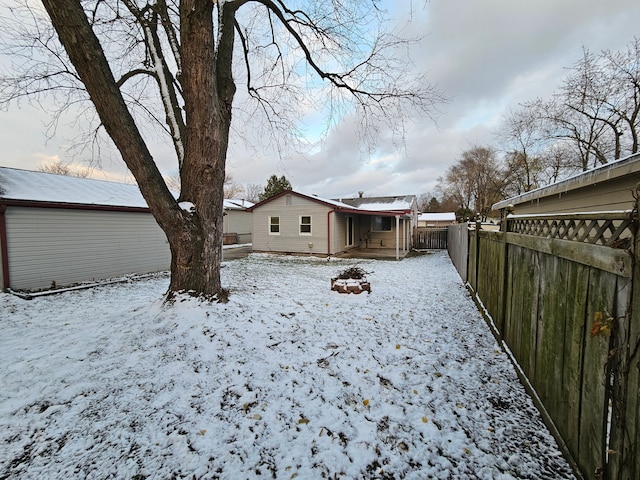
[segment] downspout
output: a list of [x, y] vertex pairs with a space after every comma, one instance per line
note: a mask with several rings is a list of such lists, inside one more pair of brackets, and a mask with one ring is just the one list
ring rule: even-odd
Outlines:
[[9, 266], [8, 255], [7, 236], [5, 212], [6, 212], [7, 208], [6, 204], [0, 204], [0, 251], [2, 274], [2, 289], [6, 290], [10, 288]]

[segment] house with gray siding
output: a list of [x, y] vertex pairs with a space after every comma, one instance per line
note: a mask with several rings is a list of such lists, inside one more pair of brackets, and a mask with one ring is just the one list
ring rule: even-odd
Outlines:
[[273, 252], [289, 254], [308, 254], [324, 256], [331, 256], [358, 249], [387, 249], [395, 252], [397, 259], [404, 255], [412, 248], [412, 232], [417, 220], [417, 204], [414, 196], [402, 197], [386, 197], [351, 199], [326, 199], [289, 190], [267, 199], [251, 207], [253, 226], [253, 252]]
[[168, 270], [170, 265], [170, 251], [165, 235], [155, 221], [136, 185], [132, 185], [0, 167], [0, 251], [1, 255], [0, 284], [3, 290], [38, 290], [81, 283], [130, 274], [138, 274]]

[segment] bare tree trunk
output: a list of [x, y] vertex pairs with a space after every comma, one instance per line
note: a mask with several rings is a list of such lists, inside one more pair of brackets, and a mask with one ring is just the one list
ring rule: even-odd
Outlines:
[[[172, 251], [170, 292], [186, 291], [213, 296], [222, 292], [219, 273], [221, 258], [224, 168], [231, 115], [231, 100], [220, 101], [220, 89], [210, 72], [214, 70], [214, 38], [211, 17], [213, 3], [209, 0], [194, 0], [182, 2], [181, 9], [185, 9], [182, 37], [184, 51], [188, 53], [183, 61], [185, 107], [187, 119], [181, 200], [193, 203], [197, 209], [191, 213], [181, 209], [167, 187], [124, 101], [100, 44], [89, 23], [79, 0], [42, 0], [62, 43], [86, 88], [104, 127], [118, 149], [136, 181], [154, 217], [167, 236]], [[233, 96], [233, 80], [222, 91]], [[232, 78], [223, 74], [222, 79]]]
[[226, 158], [231, 120], [231, 109], [235, 87], [231, 74], [231, 66], [234, 29], [233, 12], [229, 6], [219, 6], [220, 25], [219, 43], [216, 50], [212, 17], [214, 4], [209, 0], [184, 0], [180, 5], [182, 58], [183, 66], [181, 81], [185, 103], [186, 123], [186, 141], [184, 147], [184, 159], [181, 171], [181, 200], [193, 203], [196, 207], [194, 216], [199, 228], [190, 232], [187, 238], [179, 238], [177, 242], [172, 242], [172, 291], [188, 288], [210, 295], [221, 293], [220, 273], [223, 226], [223, 199]]

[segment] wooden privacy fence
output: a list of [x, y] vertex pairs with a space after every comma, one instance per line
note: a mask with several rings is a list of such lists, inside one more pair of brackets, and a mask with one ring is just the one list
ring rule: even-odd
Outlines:
[[416, 230], [416, 248], [421, 249], [447, 249], [447, 236], [448, 232], [447, 227], [443, 227], [439, 228], [435, 227], [418, 227]]
[[456, 234], [463, 237], [461, 227], [467, 230], [468, 247], [463, 239], [454, 241], [450, 231], [450, 254], [454, 264], [491, 317], [497, 335], [508, 347], [541, 404], [543, 413], [563, 448], [586, 479], [636, 480], [640, 478], [639, 350], [640, 340], [640, 241], [636, 235], [638, 223], [637, 205], [635, 211], [625, 212], [546, 216], [508, 216], [500, 232], [469, 230], [462, 226], [451, 226]]
[[467, 223], [448, 225], [448, 252], [451, 259], [459, 274], [464, 282], [467, 282], [468, 253], [469, 251], [469, 228]]

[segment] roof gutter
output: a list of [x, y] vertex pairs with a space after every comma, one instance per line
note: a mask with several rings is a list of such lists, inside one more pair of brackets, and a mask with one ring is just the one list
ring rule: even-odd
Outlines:
[[94, 204], [81, 204], [58, 202], [24, 200], [2, 199], [2, 204], [6, 207], [20, 207], [43, 208], [71, 209], [74, 210], [88, 210], [109, 211], [128, 212], [149, 213], [152, 211], [147, 207], [117, 206]]

